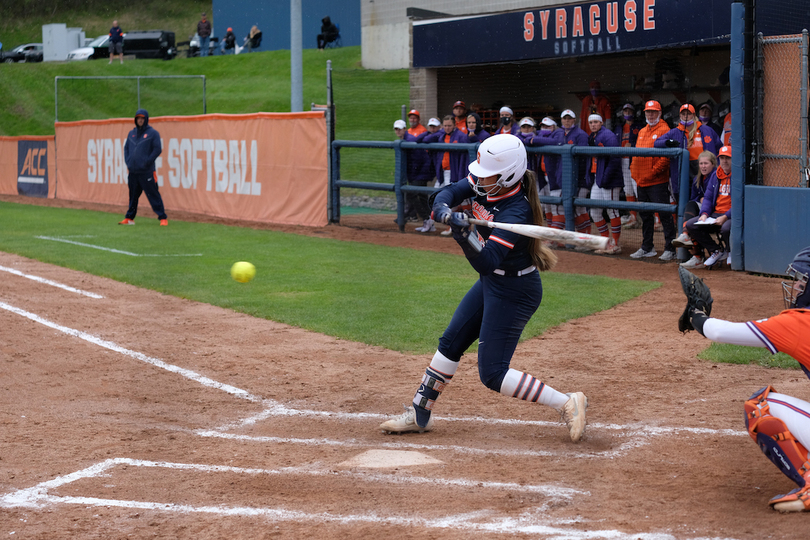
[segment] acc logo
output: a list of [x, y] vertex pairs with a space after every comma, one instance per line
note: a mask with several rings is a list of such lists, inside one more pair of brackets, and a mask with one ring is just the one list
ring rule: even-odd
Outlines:
[[17, 176], [17, 188], [18, 194], [35, 197], [46, 198], [48, 194], [48, 170], [47, 141], [31, 141], [19, 140], [18, 145]]

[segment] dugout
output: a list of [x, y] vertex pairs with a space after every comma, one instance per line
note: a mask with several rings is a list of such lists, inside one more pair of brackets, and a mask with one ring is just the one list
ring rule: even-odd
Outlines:
[[453, 103], [460, 98], [492, 125], [502, 104], [510, 105], [516, 116], [558, 116], [569, 107], [581, 117], [581, 99], [588, 94], [590, 81], [598, 80], [615, 113], [626, 101], [637, 105], [650, 98], [660, 101], [666, 118], [676, 120], [675, 104], [711, 102], [716, 105], [714, 122], [722, 126], [725, 113], [733, 112], [732, 137], [735, 185], [735, 229], [732, 233], [732, 268], [779, 274], [798, 249], [810, 243], [810, 190], [810, 166], [808, 158], [808, 39], [803, 30], [810, 27], [810, 4], [803, 0], [774, 0], [770, 2], [719, 0], [621, 0], [601, 2], [504, 2], [487, 5], [504, 8], [498, 13], [482, 13], [487, 8], [481, 2], [463, 2], [467, 14], [452, 11], [454, 6], [433, 2], [429, 9], [443, 10], [443, 14], [409, 9], [411, 27], [410, 105], [423, 112], [423, 118], [448, 114]]
[[529, 115], [538, 120], [547, 114], [557, 118], [562, 110], [572, 109], [580, 116], [582, 99], [588, 96], [591, 81], [600, 81], [602, 93], [610, 100], [616, 116], [625, 102], [638, 106], [650, 99], [657, 99], [665, 109], [665, 118], [682, 103], [711, 101], [715, 106], [715, 122], [729, 111], [730, 88], [728, 78], [730, 30], [730, 1], [666, 0], [623, 0], [618, 2], [558, 3], [524, 10], [456, 17], [423, 17], [416, 11], [412, 26], [411, 105], [434, 115], [448, 114], [455, 100], [463, 100], [486, 120], [497, 120], [499, 106], [508, 104], [518, 117]]

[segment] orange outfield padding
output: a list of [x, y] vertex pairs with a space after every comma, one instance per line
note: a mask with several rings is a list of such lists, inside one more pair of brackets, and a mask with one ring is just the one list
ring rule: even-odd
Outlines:
[[[323, 226], [327, 224], [327, 138], [324, 112], [297, 113], [259, 113], [248, 115], [215, 114], [186, 117], [151, 117], [148, 123], [160, 133], [163, 150], [156, 163], [158, 184], [169, 219], [173, 210], [186, 211], [220, 217], [280, 224]], [[125, 205], [128, 203], [127, 170], [124, 161], [124, 146], [128, 132], [134, 128], [134, 118], [56, 123], [58, 199]], [[155, 217], [146, 199], [141, 197], [138, 216]]]
[[0, 141], [0, 194], [15, 195], [24, 195], [43, 198], [54, 198], [56, 182], [55, 170], [55, 148], [53, 136], [37, 136], [9, 137], [1, 136]]

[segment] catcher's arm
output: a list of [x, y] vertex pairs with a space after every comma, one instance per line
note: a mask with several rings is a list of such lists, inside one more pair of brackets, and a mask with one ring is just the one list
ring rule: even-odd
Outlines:
[[686, 269], [679, 266], [678, 268], [680, 281], [684, 292], [687, 298], [687, 303], [685, 308], [678, 321], [678, 329], [683, 333], [693, 330], [697, 330], [701, 335], [705, 335], [703, 329], [705, 323], [711, 313], [711, 310], [713, 301], [709, 287], [702, 280]]

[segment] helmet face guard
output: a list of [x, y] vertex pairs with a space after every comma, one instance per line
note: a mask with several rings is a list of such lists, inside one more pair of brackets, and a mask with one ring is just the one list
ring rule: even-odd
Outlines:
[[790, 280], [782, 282], [783, 296], [785, 304], [785, 309], [789, 309], [799, 307], [805, 307], [809, 304], [808, 299], [801, 299], [806, 292], [810, 293], [807, 289], [808, 275], [795, 268], [793, 264], [790, 264], [785, 272]]
[[[527, 169], [527, 153], [525, 147], [519, 138], [510, 134], [498, 134], [488, 138], [479, 146], [476, 161], [469, 165], [469, 170], [475, 178], [473, 188], [478, 196], [487, 196], [501, 188], [509, 189], [521, 180]], [[497, 181], [489, 186], [482, 186], [480, 182], [482, 178], [487, 178], [497, 176]]]

